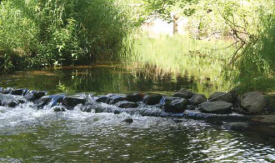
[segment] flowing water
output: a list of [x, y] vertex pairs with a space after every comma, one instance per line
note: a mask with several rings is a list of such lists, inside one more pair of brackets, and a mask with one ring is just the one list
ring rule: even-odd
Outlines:
[[[275, 162], [275, 138], [252, 132], [236, 132], [223, 130], [218, 126], [201, 121], [181, 118], [172, 118], [150, 117], [138, 115], [103, 113], [92, 113], [81, 112], [78, 107], [71, 111], [55, 113], [52, 109], [35, 110], [30, 102], [15, 108], [0, 107], [0, 162], [99, 162]], [[203, 84], [184, 77], [171, 78], [170, 76], [152, 77], [142, 73], [142, 70], [136, 71], [126, 67], [115, 65], [99, 65], [97, 66], [68, 68], [60, 69], [48, 69], [37, 71], [16, 72], [15, 74], [1, 76], [0, 85], [6, 87], [25, 88], [39, 90], [47, 90], [50, 94], [65, 92], [70, 94], [82, 92], [99, 94], [114, 93], [125, 93], [137, 91], [148, 92], [156, 92], [166, 94], [172, 94], [174, 90], [184, 87], [189, 88], [194, 91], [209, 94], [216, 89], [207, 83]], [[130, 124], [122, 121], [129, 116], [135, 120]]]

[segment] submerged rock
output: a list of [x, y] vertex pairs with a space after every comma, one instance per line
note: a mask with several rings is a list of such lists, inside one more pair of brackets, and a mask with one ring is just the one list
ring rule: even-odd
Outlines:
[[209, 98], [209, 101], [224, 101], [230, 103], [234, 102], [233, 101], [233, 95], [232, 93], [222, 92], [216, 92], [212, 94], [211, 94]]
[[2, 94], [10, 94], [11, 93], [13, 89], [11, 88], [7, 88], [2, 90]]
[[225, 114], [231, 113], [232, 109], [232, 104], [227, 102], [221, 101], [213, 101], [215, 102], [207, 101], [209, 102], [205, 102], [201, 104], [201, 111], [206, 113], [210, 113]]
[[239, 131], [244, 131], [249, 129], [249, 127], [248, 123], [244, 122], [229, 122], [231, 123], [227, 123], [222, 126], [224, 128], [228, 130]]
[[255, 114], [262, 113], [264, 108], [266, 107], [266, 100], [261, 92], [255, 91], [254, 92], [250, 92], [245, 94], [241, 96], [241, 107], [242, 107], [251, 114]]
[[207, 99], [205, 95], [201, 94], [195, 94], [190, 100], [189, 98], [190, 103], [194, 105], [198, 105], [202, 103], [207, 101]]
[[54, 112], [62, 112], [66, 111], [66, 108], [63, 106], [56, 106], [52, 108]]
[[120, 101], [116, 103], [115, 106], [122, 108], [134, 108], [138, 107], [138, 104], [133, 102], [125, 101]]
[[177, 97], [173, 97], [171, 98], [167, 98], [165, 99], [165, 103], [164, 108], [165, 112], [179, 113], [184, 112], [184, 109], [185, 111], [187, 107], [187, 103], [188, 103], [186, 99]]
[[155, 95], [148, 95], [144, 97], [143, 102], [148, 105], [154, 105], [159, 104], [161, 99], [162, 99], [162, 95], [158, 94], [153, 94]]
[[126, 99], [127, 101], [136, 102], [142, 101], [144, 97], [144, 94], [140, 93], [135, 93], [131, 94], [128, 94], [126, 97]]
[[129, 123], [133, 123], [133, 119], [131, 118], [125, 118], [127, 119], [123, 120], [123, 122]]
[[196, 94], [186, 89], [183, 88], [181, 89], [176, 93], [172, 96], [175, 97], [179, 97], [187, 99], [191, 98], [194, 94], [195, 95]]

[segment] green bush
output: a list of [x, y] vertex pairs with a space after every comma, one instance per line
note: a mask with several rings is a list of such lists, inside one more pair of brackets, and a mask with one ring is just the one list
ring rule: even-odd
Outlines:
[[[10, 62], [16, 67], [20, 66], [25, 67], [29, 67], [51, 65], [69, 65], [77, 63], [90, 63], [100, 58], [110, 57], [117, 53], [123, 46], [123, 39], [131, 29], [131, 24], [128, 18], [127, 13], [129, 9], [122, 4], [118, 4], [116, 0], [84, 0], [80, 1], [76, 0], [12, 0], [8, 1], [3, 1], [0, 8], [0, 50], [2, 49], [3, 53], [10, 56]], [[18, 57], [22, 59], [14, 59]], [[7, 68], [3, 66], [1, 68]]]

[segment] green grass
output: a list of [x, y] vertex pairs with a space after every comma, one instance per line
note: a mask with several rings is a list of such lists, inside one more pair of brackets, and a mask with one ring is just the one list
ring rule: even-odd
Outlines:
[[188, 77], [196, 80], [203, 84], [206, 80], [215, 86], [217, 90], [229, 90], [232, 85], [227, 79], [229, 73], [225, 76], [224, 70], [228, 63], [229, 59], [236, 49], [237, 48], [233, 46], [227, 47], [233, 42], [229, 40], [196, 40], [191, 38], [187, 36], [176, 35], [172, 37], [166, 36], [162, 36], [155, 39], [149, 38], [143, 34], [136, 36], [130, 48], [130, 52], [125, 54], [122, 58], [125, 63], [131, 64], [136, 63], [135, 65], [137, 65], [141, 67], [145, 67], [151, 70], [154, 69], [154, 75], [161, 75], [167, 73], [171, 73], [175, 76], [180, 75], [184, 75]]

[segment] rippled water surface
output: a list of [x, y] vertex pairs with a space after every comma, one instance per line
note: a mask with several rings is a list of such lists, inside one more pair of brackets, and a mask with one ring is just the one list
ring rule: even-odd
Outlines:
[[[0, 162], [275, 162], [275, 139], [272, 137], [253, 132], [236, 132], [223, 130], [218, 126], [201, 121], [181, 118], [173, 118], [147, 117], [138, 115], [103, 113], [89, 113], [81, 112], [79, 106], [73, 110], [60, 113], [56, 113], [51, 109], [37, 110], [33, 109], [32, 104], [28, 103], [15, 108], [0, 107]], [[83, 92], [92, 92], [100, 94], [115, 92], [123, 93], [135, 91], [136, 88], [140, 91], [169, 93], [185, 85], [190, 88], [209, 92], [215, 90], [205, 84], [201, 90], [199, 84], [183, 78], [173, 79], [166, 77], [155, 80], [142, 75], [132, 74], [126, 70], [120, 69], [119, 72], [113, 71], [115, 67], [102, 67], [95, 70], [75, 69], [36, 71], [23, 72], [19, 72], [9, 76], [2, 76], [0, 82], [2, 86], [18, 87], [42, 90], [48, 90], [53, 93], [65, 91], [70, 93]], [[134, 121], [130, 124], [122, 121], [130, 116]], [[74, 75], [76, 71], [81, 74]], [[87, 74], [82, 74], [87, 70]]]

